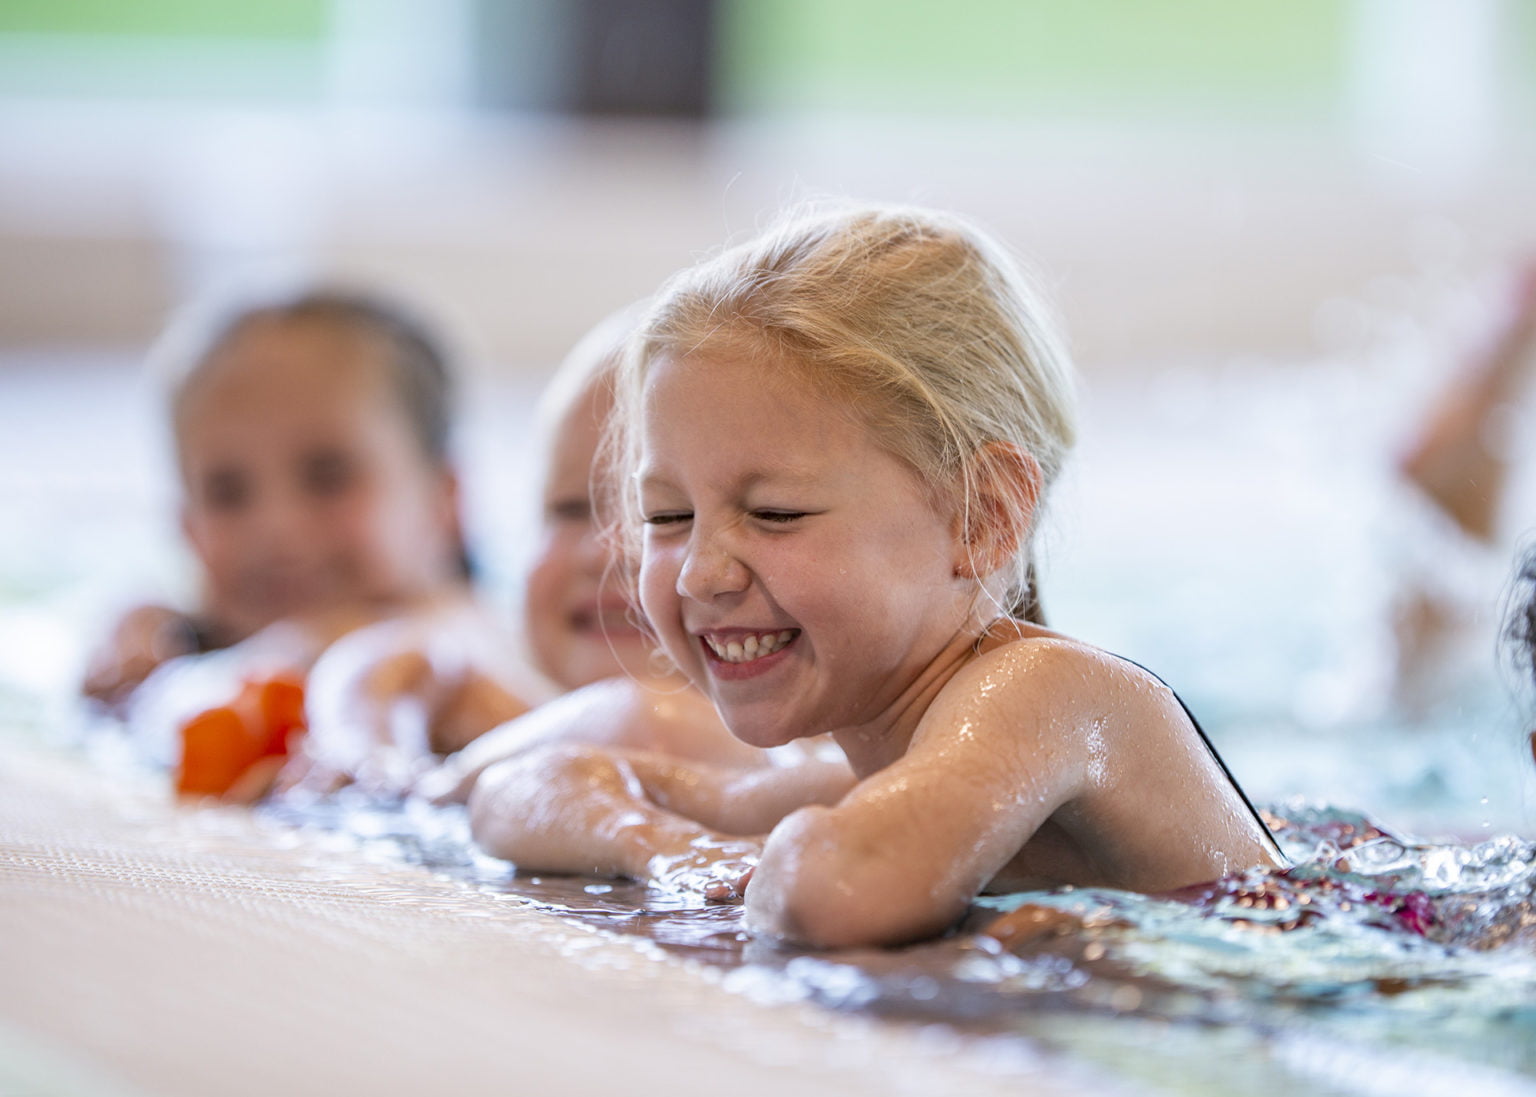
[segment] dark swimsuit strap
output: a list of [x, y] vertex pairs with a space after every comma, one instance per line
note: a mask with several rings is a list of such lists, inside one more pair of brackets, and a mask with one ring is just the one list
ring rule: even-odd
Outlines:
[[1264, 834], [1278, 851], [1282, 851], [1280, 845], [1261, 814], [1252, 802], [1225, 762], [1196, 717], [1176, 691], [1155, 672], [1136, 661], [1123, 656], [1116, 657], [1141, 669], [1165, 687], [1179, 704], [1210, 755], [1241, 799]]

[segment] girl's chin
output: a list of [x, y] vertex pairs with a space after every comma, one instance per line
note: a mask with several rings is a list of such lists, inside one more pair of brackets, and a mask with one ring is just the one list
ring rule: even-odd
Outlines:
[[747, 745], [765, 750], [784, 745], [802, 737], [793, 730], [774, 724], [768, 724], [739, 715], [734, 720], [731, 713], [721, 708], [722, 720], [734, 738]]

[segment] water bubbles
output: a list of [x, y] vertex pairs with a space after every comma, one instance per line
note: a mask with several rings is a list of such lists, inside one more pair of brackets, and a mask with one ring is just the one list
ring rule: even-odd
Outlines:
[[1346, 862], [1354, 872], [1377, 875], [1411, 869], [1417, 862], [1409, 848], [1394, 838], [1384, 836], [1354, 847], [1350, 852]]
[[878, 991], [875, 981], [854, 965], [829, 962], [816, 957], [805, 956], [792, 959], [785, 969], [785, 974], [794, 982], [812, 991], [817, 999], [835, 1008], [848, 1009], [862, 1008], [876, 999]]

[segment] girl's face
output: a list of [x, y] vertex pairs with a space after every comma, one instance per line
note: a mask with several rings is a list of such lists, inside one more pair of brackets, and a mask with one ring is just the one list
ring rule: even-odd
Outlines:
[[645, 526], [641, 567], [642, 606], [670, 658], [714, 701], [734, 735], [763, 748], [831, 730], [888, 727], [929, 666], [968, 624], [974, 584], [957, 574], [966, 555], [956, 520], [937, 511], [915, 471], [880, 446], [847, 406], [806, 384], [794, 365], [706, 350], [698, 355], [658, 361], [647, 379], [641, 411], [640, 499]]
[[283, 618], [339, 606], [384, 604], [426, 593], [455, 579], [458, 537], [457, 490], [453, 475], [424, 456], [385, 368], [385, 347], [371, 336], [333, 324], [299, 320], [260, 319], [247, 323], [219, 348], [185, 392], [178, 416], [178, 453], [184, 487], [183, 527], [203, 567], [208, 612], [221, 624], [242, 636]]
[[610, 575], [611, 556], [598, 536], [601, 525], [591, 493], [591, 479], [603, 429], [614, 402], [606, 386], [594, 383], [579, 395], [554, 426], [543, 493], [540, 537], [525, 587], [525, 623], [530, 650], [539, 669], [559, 686], [570, 689], [627, 673], [637, 676], [644, 674], [651, 645], [636, 624], [634, 612]]

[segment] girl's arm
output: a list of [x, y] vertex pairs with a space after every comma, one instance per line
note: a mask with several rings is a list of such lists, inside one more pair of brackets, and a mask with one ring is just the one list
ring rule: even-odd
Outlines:
[[354, 780], [381, 793], [401, 793], [440, 756], [462, 748], [491, 729], [526, 712], [539, 690], [509, 651], [507, 643], [478, 607], [468, 603], [417, 611], [363, 627], [335, 641], [315, 663], [307, 683], [309, 731], [302, 750], [283, 775], [282, 785], [322, 793]]
[[416, 793], [437, 802], [464, 802], [482, 773], [491, 765], [538, 747], [566, 743], [646, 751], [722, 766], [758, 767], [768, 764], [767, 753], [737, 741], [724, 727], [711, 703], [697, 691], [676, 685], [655, 689], [624, 676], [587, 685], [550, 701], [478, 738], [415, 783]]
[[808, 762], [796, 766], [741, 769], [686, 762], [656, 752], [611, 750], [578, 744], [564, 744], [525, 752], [487, 768], [470, 797], [471, 829], [484, 851], [532, 870], [627, 876], [665, 885], [701, 885], [710, 895], [737, 890], [754, 861], [758, 844], [749, 837], [766, 831], [789, 811], [806, 804], [835, 802], [854, 783], [850, 770], [838, 763]]
[[939, 933], [956, 921], [979, 891], [1002, 872], [1013, 887], [1072, 882], [1156, 892], [1208, 881], [1242, 868], [1283, 864], [1273, 843], [1169, 689], [1144, 670], [1107, 654], [1060, 638], [1012, 642], [983, 655], [956, 674], [925, 713], [904, 757], [869, 777], [833, 808], [806, 808], [789, 815], [769, 838], [746, 899], [751, 927], [823, 947], [893, 944]]
[[836, 806], [803, 808], [787, 817], [770, 835], [747, 894], [748, 923], [754, 929], [822, 948], [895, 944], [939, 934], [962, 917], [970, 902], [1060, 807], [1077, 796], [1094, 777], [1082, 744], [1100, 707], [1077, 703], [1104, 678], [1093, 654], [1069, 642], [1035, 641], [1005, 646], [965, 667], [927, 710], [905, 756], [864, 780]]
[[1530, 256], [1516, 276], [1510, 300], [1491, 339], [1460, 370], [1441, 395], [1398, 460], [1398, 470], [1471, 537], [1487, 542], [1493, 540], [1509, 473], [1507, 456], [1501, 447], [1489, 445], [1489, 424], [1502, 406], [1516, 401], [1530, 376], [1536, 343], [1536, 256]]

